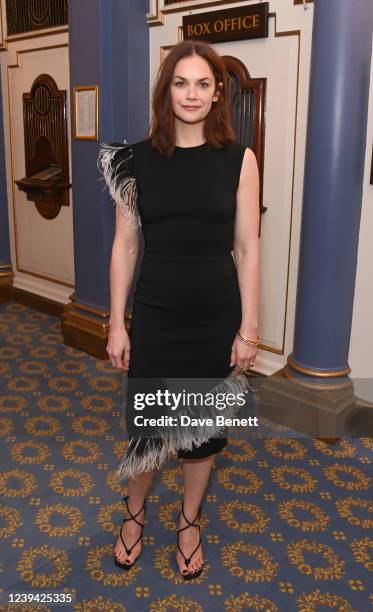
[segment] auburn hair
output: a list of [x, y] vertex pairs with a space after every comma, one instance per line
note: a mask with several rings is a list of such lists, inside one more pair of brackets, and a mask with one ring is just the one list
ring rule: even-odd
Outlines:
[[211, 109], [204, 121], [204, 137], [208, 145], [214, 148], [219, 148], [236, 141], [236, 136], [232, 122], [229, 95], [229, 75], [221, 57], [207, 42], [195, 40], [187, 40], [177, 43], [163, 61], [158, 71], [156, 82], [153, 89], [152, 100], [152, 116], [151, 123], [147, 136], [152, 140], [152, 146], [168, 157], [172, 155], [176, 142], [175, 124], [170, 89], [176, 65], [179, 60], [192, 55], [198, 55], [207, 61], [215, 78], [215, 87], [220, 93], [218, 100], [212, 103]]

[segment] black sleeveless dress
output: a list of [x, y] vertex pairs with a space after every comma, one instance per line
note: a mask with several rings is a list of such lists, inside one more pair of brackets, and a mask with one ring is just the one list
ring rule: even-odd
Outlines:
[[[149, 139], [131, 145], [115, 145], [102, 149], [101, 165], [114, 198], [122, 197], [122, 209], [131, 215], [132, 221], [142, 226], [145, 247], [139, 275], [135, 289], [130, 333], [131, 351], [128, 380], [151, 377], [207, 377], [224, 379], [231, 373], [230, 358], [232, 345], [241, 323], [241, 301], [235, 264], [232, 255], [237, 191], [245, 148], [242, 144], [233, 143], [219, 149], [210, 148], [207, 144], [186, 148], [176, 147], [170, 159], [152, 147]], [[227, 438], [219, 435], [190, 450], [178, 448], [179, 458], [202, 458], [221, 451], [227, 443]], [[133, 190], [123, 207], [124, 187], [130, 185], [131, 177]], [[129, 448], [118, 472], [122, 477], [128, 476], [125, 467], [129, 452]]]

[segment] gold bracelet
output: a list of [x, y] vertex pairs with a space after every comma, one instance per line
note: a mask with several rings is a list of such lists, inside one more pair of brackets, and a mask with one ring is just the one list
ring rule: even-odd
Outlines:
[[259, 344], [259, 340], [256, 342], [250, 342], [245, 339], [242, 337], [237, 333], [238, 334], [236, 334], [239, 340], [249, 346], [256, 346], [256, 348]]
[[253, 346], [258, 346], [260, 341], [259, 335], [255, 340], [247, 338], [242, 335], [238, 329], [236, 335], [239, 339], [240, 340], [246, 344]]

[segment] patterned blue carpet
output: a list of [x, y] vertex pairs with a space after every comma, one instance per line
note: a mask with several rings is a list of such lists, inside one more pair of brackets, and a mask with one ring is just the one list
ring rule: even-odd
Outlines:
[[[373, 440], [367, 439], [342, 440], [334, 446], [303, 438], [245, 440], [235, 437], [217, 458], [203, 504], [202, 531], [205, 571], [194, 583], [186, 583], [179, 577], [175, 560], [177, 515], [182, 499], [181, 465], [172, 458], [158, 475], [148, 499], [143, 551], [139, 561], [130, 572], [123, 572], [112, 563], [112, 551], [123, 513], [121, 498], [127, 489], [113, 474], [126, 445], [120, 422], [120, 374], [107, 363], [63, 345], [59, 319], [12, 302], [0, 305], [0, 430], [1, 438], [0, 505], [1, 593], [29, 591], [75, 593], [77, 599], [65, 609], [119, 611], [215, 611], [230, 612], [243, 610], [301, 612], [328, 610], [364, 612], [373, 608], [373, 512], [372, 479]], [[0, 610], [27, 610], [20, 603], [13, 606], [2, 603]], [[38, 609], [51, 610], [56, 607], [48, 603]]]

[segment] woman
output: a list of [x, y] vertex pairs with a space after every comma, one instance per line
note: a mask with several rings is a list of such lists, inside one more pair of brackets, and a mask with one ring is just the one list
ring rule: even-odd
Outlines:
[[[228, 75], [221, 59], [211, 46], [201, 41], [183, 41], [174, 47], [162, 64], [153, 93], [151, 126], [146, 139], [132, 145], [103, 145], [100, 154], [101, 167], [116, 204], [116, 227], [110, 270], [111, 301], [110, 330], [107, 348], [113, 367], [128, 373], [128, 381], [161, 377], [215, 377], [232, 382], [232, 371], [238, 379], [255, 364], [258, 343], [259, 245], [259, 179], [256, 158], [251, 150], [235, 142], [228, 99]], [[176, 560], [182, 577], [187, 580], [199, 576], [203, 568], [203, 557], [198, 520], [214, 457], [227, 443], [220, 430], [220, 436], [206, 434], [182, 447], [174, 445], [182, 462], [184, 482], [184, 499], [179, 519]], [[127, 478], [128, 495], [124, 498], [127, 510], [115, 549], [115, 563], [124, 569], [130, 569], [140, 555], [145, 509], [145, 499], [155, 472], [171, 447], [158, 438], [152, 439], [152, 448], [133, 434], [117, 474]], [[130, 339], [124, 326], [124, 312], [132, 281], [139, 248], [139, 229], [141, 225], [146, 248], [134, 296]]]

